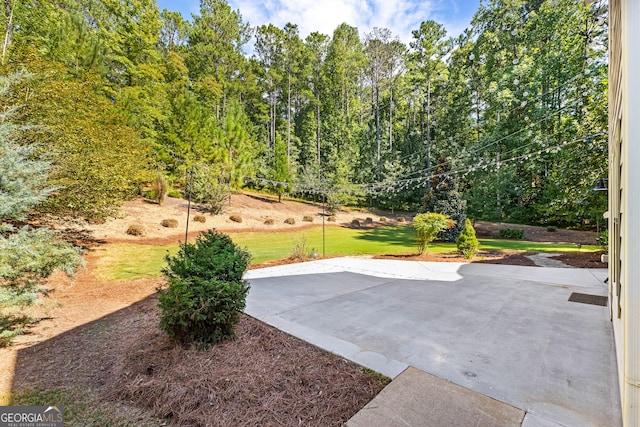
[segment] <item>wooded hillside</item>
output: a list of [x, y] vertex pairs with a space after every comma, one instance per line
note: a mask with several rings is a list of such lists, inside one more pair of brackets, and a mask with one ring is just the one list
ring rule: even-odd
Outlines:
[[427, 191], [458, 191], [467, 205], [467, 216], [479, 219], [578, 226], [596, 223], [606, 209], [606, 196], [591, 190], [607, 171], [607, 2], [520, 0], [485, 0], [467, 30], [458, 38], [449, 38], [442, 24], [427, 20], [414, 30], [412, 42], [405, 46], [388, 29], [376, 28], [368, 34], [343, 23], [330, 35], [314, 33], [302, 38], [295, 22], [281, 28], [271, 25], [253, 27], [223, 0], [202, 0], [199, 14], [186, 18], [175, 12], [160, 11], [154, 0], [5, 0], [3, 10], [2, 75], [25, 69], [33, 75], [11, 89], [9, 105], [20, 105], [15, 120], [31, 126], [19, 135], [22, 144], [37, 142], [53, 163], [47, 186], [56, 189], [38, 208], [56, 214], [101, 218], [113, 214], [120, 201], [135, 194], [160, 171], [178, 188], [184, 188], [191, 168], [206, 172], [208, 185], [226, 191], [247, 186], [307, 196], [326, 196], [332, 204], [368, 204], [397, 209], [420, 209]]

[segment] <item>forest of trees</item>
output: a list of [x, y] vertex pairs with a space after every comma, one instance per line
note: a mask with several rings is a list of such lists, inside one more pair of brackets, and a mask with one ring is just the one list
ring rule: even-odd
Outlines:
[[465, 201], [468, 218], [586, 227], [595, 226], [606, 209], [606, 196], [591, 190], [607, 172], [607, 3], [570, 0], [484, 0], [467, 30], [456, 38], [448, 37], [443, 25], [427, 19], [415, 30], [408, 46], [383, 27], [367, 33], [343, 23], [330, 35], [314, 32], [303, 38], [296, 24], [251, 26], [223, 0], [202, 0], [199, 13], [189, 17], [158, 8], [154, 0], [4, 0], [3, 5], [2, 75], [24, 70], [31, 75], [10, 88], [7, 105], [19, 106], [12, 119], [24, 127], [17, 139], [20, 144], [36, 143], [52, 164], [46, 185], [55, 190], [37, 206], [42, 212], [102, 219], [114, 213], [121, 201], [136, 194], [161, 171], [177, 188], [183, 188], [192, 167], [208, 171], [210, 181], [231, 189], [247, 187], [310, 197], [326, 197], [332, 202], [417, 210], [425, 203], [425, 194], [447, 186]]

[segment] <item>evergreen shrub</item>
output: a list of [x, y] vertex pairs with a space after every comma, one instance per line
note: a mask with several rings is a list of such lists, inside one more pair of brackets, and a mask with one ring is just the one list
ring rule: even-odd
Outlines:
[[459, 253], [463, 255], [467, 259], [472, 258], [477, 252], [479, 248], [479, 242], [476, 236], [475, 229], [474, 229], [470, 220], [466, 218], [465, 224], [463, 228], [456, 241], [457, 248]]
[[159, 290], [159, 307], [161, 311], [160, 328], [177, 341], [185, 344], [194, 342], [200, 348], [207, 348], [211, 345], [233, 337], [233, 327], [237, 322], [245, 307], [249, 284], [242, 277], [250, 261], [251, 256], [246, 250], [237, 246], [228, 235], [211, 230], [200, 233], [193, 244], [182, 244], [176, 256], [166, 255], [167, 267], [163, 269], [163, 275], [168, 279], [168, 287]]
[[217, 215], [222, 213], [230, 197], [229, 187], [219, 175], [219, 171], [214, 170], [213, 168], [207, 165], [198, 165], [195, 169], [191, 192], [192, 200], [203, 204], [212, 215]]
[[183, 198], [183, 195], [179, 190], [175, 189], [169, 189], [167, 193], [167, 196], [173, 198]]
[[237, 223], [242, 223], [243, 221], [241, 216], [240, 215], [236, 215], [234, 214], [229, 217], [230, 220]]

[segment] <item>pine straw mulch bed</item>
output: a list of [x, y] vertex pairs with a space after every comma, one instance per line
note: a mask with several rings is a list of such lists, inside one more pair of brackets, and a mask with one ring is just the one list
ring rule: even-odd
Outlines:
[[[374, 256], [375, 259], [389, 259], [419, 261], [442, 262], [466, 262], [509, 265], [532, 266], [536, 266], [536, 264], [526, 256], [538, 253], [533, 251], [528, 251], [488, 250], [479, 252], [476, 256], [470, 260], [465, 259], [463, 256], [456, 253], [427, 253], [420, 255], [415, 253], [411, 254], [384, 255]], [[607, 264], [600, 262], [602, 251], [594, 252], [568, 252], [552, 257], [552, 259], [556, 259], [571, 267], [578, 268], [607, 268]]]
[[149, 419], [161, 418], [176, 426], [337, 426], [343, 424], [387, 385], [390, 380], [244, 315], [236, 326], [236, 338], [203, 351], [174, 344], [157, 327], [159, 320], [156, 297], [152, 296], [129, 307], [38, 344], [19, 350], [13, 384], [13, 390], [64, 388], [84, 388], [104, 401], [147, 414]]

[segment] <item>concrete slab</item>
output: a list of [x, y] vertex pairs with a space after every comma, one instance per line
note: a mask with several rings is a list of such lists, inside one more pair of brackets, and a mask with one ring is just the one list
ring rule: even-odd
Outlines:
[[502, 403], [473, 391], [446, 381], [415, 368], [410, 367], [390, 383], [385, 389], [351, 419], [346, 423], [347, 427], [408, 427], [428, 426], [485, 427], [508, 426], [519, 427], [525, 415], [524, 411]]
[[566, 427], [553, 421], [545, 418], [539, 417], [530, 413], [526, 414], [521, 427]]
[[[322, 347], [391, 376], [409, 365], [531, 413], [535, 417], [565, 426], [620, 425], [619, 401], [612, 331], [607, 308], [567, 302], [571, 292], [579, 292], [606, 295], [607, 287], [593, 271], [586, 270], [477, 264], [447, 265], [426, 262], [408, 269], [402, 264], [381, 263], [376, 260], [358, 260], [353, 268], [369, 272], [401, 267], [400, 271], [387, 271], [386, 275], [422, 272], [426, 276], [443, 273], [459, 275], [459, 279], [448, 281], [426, 279], [410, 280], [345, 273], [316, 274], [303, 276], [269, 277], [251, 279], [252, 288], [247, 299], [247, 313]], [[343, 268], [333, 260], [326, 268]]]
[[572, 267], [556, 259], [552, 259], [552, 257], [560, 255], [559, 253], [537, 253], [533, 255], [525, 255], [525, 257], [533, 261], [535, 265], [545, 267], [566, 268], [570, 268]]

